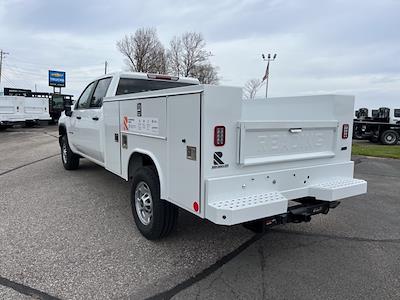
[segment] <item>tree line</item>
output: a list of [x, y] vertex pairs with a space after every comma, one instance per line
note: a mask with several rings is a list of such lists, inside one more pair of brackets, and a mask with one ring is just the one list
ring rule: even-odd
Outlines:
[[117, 41], [117, 48], [124, 56], [126, 65], [130, 71], [137, 72], [167, 74], [178, 76], [198, 78], [201, 83], [210, 84], [218, 84], [219, 79], [218, 76], [217, 67], [212, 64], [209, 59], [213, 54], [206, 50], [206, 43], [201, 33], [193, 32], [186, 32], [179, 36], [173, 37], [169, 43], [168, 49], [163, 45], [159, 39], [155, 28], [140, 28], [133, 34], [127, 34], [121, 40]]

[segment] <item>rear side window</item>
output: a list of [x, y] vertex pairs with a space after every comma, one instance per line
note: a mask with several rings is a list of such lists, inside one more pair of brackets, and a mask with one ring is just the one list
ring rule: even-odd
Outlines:
[[101, 107], [102, 105], [103, 99], [105, 96], [111, 81], [111, 78], [105, 78], [100, 80], [99, 80], [96, 87], [91, 100], [90, 107], [96, 108], [97, 107]]
[[117, 90], [116, 95], [120, 95], [133, 93], [137, 93], [149, 91], [159, 90], [173, 88], [193, 85], [195, 84], [188, 83], [169, 81], [161, 81], [151, 80], [139, 79], [121, 78], [119, 82]]
[[395, 118], [400, 117], [400, 109], [394, 109], [394, 117], [397, 117]]

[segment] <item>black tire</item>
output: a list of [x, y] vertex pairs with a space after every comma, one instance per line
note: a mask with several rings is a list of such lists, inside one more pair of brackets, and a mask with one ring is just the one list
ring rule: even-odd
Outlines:
[[379, 142], [379, 138], [376, 136], [370, 136], [369, 139], [370, 142], [374, 143], [378, 143]]
[[361, 140], [364, 139], [363, 133], [357, 130], [356, 129], [353, 133], [353, 139]]
[[396, 131], [392, 130], [387, 130], [383, 132], [380, 139], [382, 144], [387, 145], [397, 145], [397, 144], [399, 140], [399, 135]]
[[80, 157], [76, 154], [72, 152], [69, 145], [67, 136], [63, 135], [61, 139], [61, 145], [60, 143], [61, 151], [61, 157], [63, 165], [66, 170], [74, 170], [78, 168], [79, 166], [79, 161]]
[[[173, 230], [176, 224], [178, 216], [178, 208], [170, 202], [160, 199], [160, 186], [157, 174], [153, 167], [146, 166], [138, 169], [132, 181], [131, 192], [131, 206], [134, 219], [136, 226], [144, 237], [150, 240], [156, 240], [168, 236]], [[145, 211], [144, 205], [144, 201], [136, 201], [136, 191], [140, 196], [141, 192], [139, 190], [140, 187], [144, 188], [145, 192], [142, 197], [137, 197], [142, 199], [144, 198], [149, 199], [144, 195], [148, 195], [148, 190], [150, 193], [150, 201], [152, 202], [151, 217], [148, 218], [148, 222], [146, 225], [146, 217], [140, 216], [140, 205]], [[144, 222], [140, 218], [145, 219]]]
[[32, 120], [33, 121], [25, 121], [25, 127], [27, 128], [31, 128], [35, 126], [36, 125], [38, 124], [36, 122]]

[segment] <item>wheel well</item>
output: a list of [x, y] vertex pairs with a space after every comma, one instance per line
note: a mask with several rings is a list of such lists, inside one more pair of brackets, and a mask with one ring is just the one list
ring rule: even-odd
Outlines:
[[59, 135], [62, 136], [65, 134], [66, 134], [66, 130], [65, 126], [59, 126]]
[[159, 175], [155, 164], [151, 157], [145, 154], [137, 152], [136, 152], [131, 155], [129, 162], [128, 172], [128, 176], [129, 180], [131, 180], [138, 169], [144, 166], [153, 166], [158, 178]]

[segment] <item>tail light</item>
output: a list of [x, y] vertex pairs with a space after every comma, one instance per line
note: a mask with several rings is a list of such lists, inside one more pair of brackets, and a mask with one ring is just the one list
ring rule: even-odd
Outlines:
[[347, 124], [343, 124], [342, 131], [342, 139], [347, 139], [349, 134], [349, 125]]
[[214, 145], [217, 146], [224, 146], [225, 144], [225, 137], [226, 133], [225, 126], [215, 126], [214, 131]]

